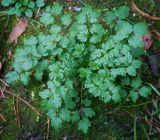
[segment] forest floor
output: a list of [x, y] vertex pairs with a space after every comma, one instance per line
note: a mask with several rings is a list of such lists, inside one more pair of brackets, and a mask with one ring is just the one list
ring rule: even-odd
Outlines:
[[[38, 116], [34, 110], [27, 106], [24, 102], [19, 100], [12, 96], [12, 94], [8, 94], [5, 99], [0, 99], [0, 140], [12, 140], [16, 139], [21, 140], [41, 140], [47, 137], [51, 140], [110, 140], [132, 140], [134, 133], [134, 125], [135, 119], [137, 122], [137, 134], [138, 140], [158, 140], [160, 137], [160, 106], [159, 97], [153, 95], [150, 99], [142, 100], [133, 105], [133, 104], [128, 105], [124, 103], [114, 104], [105, 104], [95, 99], [95, 106], [97, 114], [92, 120], [92, 126], [89, 130], [89, 133], [85, 135], [77, 130], [74, 125], [70, 124], [66, 124], [63, 128], [58, 131], [56, 131], [50, 128], [48, 119], [42, 114], [42, 116]], [[13, 56], [9, 52], [14, 53], [15, 47], [19, 46], [8, 45], [6, 42], [9, 34], [17, 21], [16, 17], [12, 16], [8, 16], [0, 12], [0, 57], [2, 68], [0, 66], [0, 79], [1, 77], [0, 83], [1, 87], [5, 87], [9, 91], [19, 94], [21, 98], [25, 99], [30, 104], [39, 111], [41, 110], [40, 101], [39, 103], [40, 97], [36, 95], [39, 88], [35, 88], [37, 83], [34, 86], [30, 85], [28, 89], [21, 85], [17, 86], [8, 86], [3, 83], [5, 75], [11, 69], [10, 66], [12, 63], [12, 59], [9, 58]], [[160, 56], [159, 53], [160, 48], [158, 36], [153, 34], [154, 43], [151, 49], [147, 52], [149, 57], [144, 57], [144, 71], [143, 78], [150, 77], [151, 84], [159, 90], [160, 86], [160, 77], [155, 74], [160, 72], [159, 71]], [[132, 4], [130, 0], [88, 0], [86, 1], [82, 0], [74, 1], [66, 0], [66, 2], [58, 0], [67, 7], [72, 6], [81, 7], [86, 4], [90, 4], [99, 10], [104, 10], [116, 8], [122, 5], [126, 5], [132, 8]], [[135, 0], [136, 5], [143, 11], [148, 14], [156, 17], [160, 16], [160, 0]], [[149, 24], [150, 28], [153, 28], [160, 32], [160, 21], [156, 21], [145, 17], [133, 10], [130, 17], [131, 22], [144, 21]], [[24, 36], [28, 35], [33, 34], [32, 27], [25, 32]], [[146, 65], [148, 68], [148, 64], [150, 71], [145, 71]], [[156, 65], [154, 62], [149, 62], [154, 59], [156, 61]], [[21, 44], [21, 37], [18, 43]], [[0, 9], [3, 9], [1, 5]], [[34, 25], [34, 21], [32, 21]]]

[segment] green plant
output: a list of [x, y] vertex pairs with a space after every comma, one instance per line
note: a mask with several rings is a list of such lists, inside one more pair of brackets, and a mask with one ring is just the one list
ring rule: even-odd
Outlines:
[[93, 10], [91, 6], [84, 7], [80, 13], [76, 15], [69, 13], [64, 13], [61, 6], [57, 3], [51, 6], [47, 6], [45, 11], [39, 20], [44, 26], [40, 33], [34, 36], [25, 37], [23, 45], [21, 47], [17, 48], [14, 57], [13, 70], [6, 75], [7, 82], [12, 84], [21, 83], [27, 86], [31, 80], [34, 77], [38, 81], [42, 81], [41, 90], [38, 95], [44, 100], [42, 102], [43, 108], [47, 110], [47, 115], [51, 120], [51, 125], [56, 129], [60, 128], [63, 122], [67, 122], [69, 121], [78, 123], [78, 129], [86, 133], [91, 125], [89, 119], [95, 115], [93, 108], [92, 101], [94, 101], [94, 97], [98, 98], [106, 103], [114, 101], [116, 103], [130, 99], [135, 103], [140, 96], [147, 98], [151, 94], [151, 90], [149, 86], [143, 85], [140, 70], [142, 62], [140, 57], [144, 52], [144, 46], [142, 37], [147, 31], [147, 24], [139, 22], [135, 24], [131, 23], [126, 19], [129, 15], [129, 7], [123, 6], [115, 10], [109, 11], [105, 14], [95, 10]]
[[19, 17], [20, 16], [24, 14], [28, 17], [32, 17], [33, 15], [33, 13], [35, 13], [37, 8], [43, 7], [45, 5], [44, 0], [38, 0], [34, 1], [30, 0], [2, 0], [2, 5], [6, 7], [10, 6], [11, 7], [8, 11], [8, 14], [11, 15], [15, 15]]

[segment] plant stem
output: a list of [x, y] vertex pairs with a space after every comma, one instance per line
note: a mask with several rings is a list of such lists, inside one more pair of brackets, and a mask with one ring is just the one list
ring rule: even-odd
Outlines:
[[28, 106], [34, 111], [35, 111], [37, 115], [41, 116], [41, 114], [32, 106], [26, 101], [20, 97], [13, 93], [7, 90], [3, 91], [17, 98], [23, 102]]

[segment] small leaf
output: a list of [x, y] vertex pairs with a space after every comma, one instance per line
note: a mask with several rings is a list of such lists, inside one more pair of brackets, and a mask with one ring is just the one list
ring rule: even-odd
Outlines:
[[70, 112], [71, 113], [67, 108], [62, 108], [59, 114], [59, 116], [60, 116], [62, 120], [67, 121], [69, 121], [71, 118]]
[[70, 14], [66, 14], [61, 17], [61, 21], [63, 25], [69, 25], [71, 22], [72, 21], [71, 16]]
[[108, 11], [105, 17], [106, 22], [109, 24], [113, 23], [112, 22], [116, 17], [114, 12], [109, 11], [109, 13]]
[[142, 86], [144, 87], [141, 87], [139, 91], [139, 95], [146, 98], [151, 94], [151, 88], [146, 86]]
[[54, 23], [54, 17], [49, 13], [45, 13], [41, 16], [43, 17], [40, 17], [40, 22], [41, 22], [45, 25], [49, 25], [53, 23]]
[[33, 9], [35, 7], [35, 3], [33, 1], [29, 1], [28, 6], [29, 8]]
[[27, 9], [25, 12], [25, 15], [28, 17], [32, 17], [33, 14], [31, 9]]
[[25, 85], [27, 85], [29, 81], [30, 77], [29, 79], [29, 73], [27, 72], [23, 74], [20, 74], [20, 81]]
[[19, 76], [17, 72], [13, 71], [8, 73], [7, 72], [6, 79], [7, 83], [15, 83], [18, 79], [19, 81]]
[[30, 36], [29, 38], [25, 38], [24, 43], [24, 45], [29, 46], [36, 45], [38, 42], [37, 38], [34, 36]]
[[73, 122], [76, 122], [80, 120], [80, 115], [78, 111], [74, 111], [76, 112], [72, 112], [72, 117], [71, 118]]
[[134, 103], [137, 101], [138, 97], [138, 93], [136, 91], [132, 90], [129, 92], [129, 96]]
[[79, 121], [78, 126], [78, 130], [80, 130], [84, 133], [86, 134], [88, 130], [88, 129], [91, 125], [88, 119], [87, 118], [83, 118], [83, 119]]
[[121, 6], [120, 8], [116, 10], [116, 14], [120, 19], [124, 19], [129, 16], [129, 7], [125, 6]]
[[39, 92], [39, 96], [44, 99], [47, 99], [50, 95], [50, 93], [48, 89], [44, 89], [43, 91]]
[[112, 95], [112, 99], [115, 103], [121, 101], [121, 98], [120, 93], [117, 92]]
[[36, 0], [35, 5], [36, 3], [36, 7], [43, 7], [45, 5], [44, 0]]
[[84, 108], [83, 111], [85, 115], [85, 117], [90, 118], [94, 116], [95, 114], [94, 110], [91, 108]]
[[141, 38], [147, 33], [148, 29], [148, 25], [144, 23], [140, 22], [141, 23], [138, 23], [133, 26], [133, 30], [136, 36], [141, 37]]
[[131, 86], [136, 89], [140, 87], [142, 83], [142, 81], [140, 77], [136, 77], [138, 78], [132, 79]]
[[83, 105], [87, 107], [91, 105], [92, 103], [92, 101], [87, 98], [86, 97], [83, 101], [82, 99], [82, 103], [85, 104]]
[[62, 14], [61, 13], [63, 8], [62, 7], [59, 3], [56, 3], [52, 6], [51, 11], [56, 15]]

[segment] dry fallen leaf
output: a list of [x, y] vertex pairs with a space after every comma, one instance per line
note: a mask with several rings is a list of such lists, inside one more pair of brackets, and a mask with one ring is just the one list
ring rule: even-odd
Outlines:
[[16, 43], [19, 36], [21, 36], [25, 31], [28, 25], [28, 21], [27, 18], [23, 17], [21, 18], [20, 18], [17, 24], [13, 27], [12, 32], [11, 32], [7, 41], [7, 43]]
[[147, 34], [143, 36], [144, 46], [145, 51], [146, 50], [150, 49], [151, 45], [152, 47], [153, 41], [152, 35], [149, 31]]

